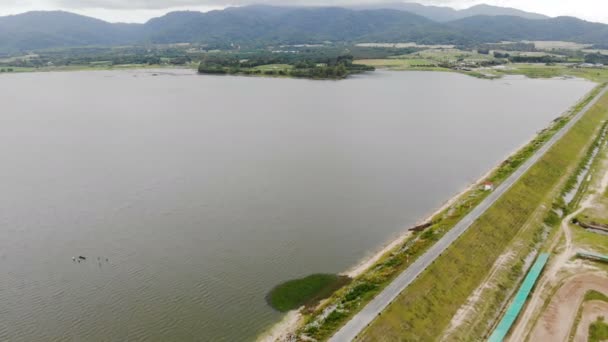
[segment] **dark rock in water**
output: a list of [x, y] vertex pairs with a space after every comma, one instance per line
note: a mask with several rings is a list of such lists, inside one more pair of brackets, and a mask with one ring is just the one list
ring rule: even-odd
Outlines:
[[435, 222], [431, 221], [411, 228], [408, 230], [411, 231], [418, 232], [423, 231], [428, 228], [432, 226]]

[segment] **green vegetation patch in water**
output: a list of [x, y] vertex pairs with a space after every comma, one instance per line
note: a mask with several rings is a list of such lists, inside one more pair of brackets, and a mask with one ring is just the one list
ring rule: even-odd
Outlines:
[[277, 286], [269, 292], [266, 298], [270, 306], [279, 311], [284, 312], [298, 308], [302, 306], [311, 306], [317, 303], [321, 300], [329, 297], [338, 289], [352, 281], [350, 277], [331, 274], [314, 274], [304, 278], [287, 281]]

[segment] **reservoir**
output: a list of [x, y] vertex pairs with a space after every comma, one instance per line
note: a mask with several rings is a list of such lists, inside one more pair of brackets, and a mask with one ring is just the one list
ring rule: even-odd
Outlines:
[[316, 273], [345, 271], [430, 213], [504, 159], [590, 91], [595, 84], [581, 80], [535, 80], [522, 77], [482, 80], [455, 73], [379, 71], [342, 81], [322, 81], [197, 75], [188, 69], [9, 74], [0, 76], [0, 190], [0, 341], [74, 340], [79, 341], [250, 341], [283, 317], [266, 304], [264, 295], [279, 282]]

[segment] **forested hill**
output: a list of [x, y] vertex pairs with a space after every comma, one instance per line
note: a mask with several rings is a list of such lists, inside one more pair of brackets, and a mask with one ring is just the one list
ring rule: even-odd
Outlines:
[[133, 42], [139, 39], [138, 32], [139, 25], [125, 24], [111, 24], [101, 20], [61, 11], [41, 12], [30, 12], [20, 15], [0, 17], [0, 50], [16, 50], [23, 51], [35, 49], [69, 46], [96, 45], [115, 45]]
[[597, 23], [591, 23], [572, 17], [560, 17], [543, 20], [530, 20], [518, 17], [508, 16], [499, 16], [495, 17], [483, 16], [475, 16], [451, 22], [448, 24], [462, 34], [475, 41], [496, 42], [506, 40], [516, 41], [521, 40], [548, 40], [567, 41], [603, 45], [608, 44], [608, 25]]
[[357, 11], [341, 8], [299, 8], [291, 9], [262, 6], [253, 7], [235, 8], [201, 14], [186, 12], [172, 13], [160, 18], [151, 20], [145, 25], [146, 33], [145, 38], [155, 43], [188, 42], [218, 43], [228, 41], [240, 44], [265, 43], [291, 44], [306, 43], [317, 43], [327, 41], [345, 41], [386, 39], [398, 41], [437, 41], [449, 43], [465, 39], [461, 35], [452, 33], [449, 29], [428, 19], [406, 12], [391, 10], [371, 10]]
[[608, 45], [608, 25], [593, 23], [574, 18], [527, 19], [520, 16], [474, 16], [447, 22], [440, 22], [402, 10], [390, 9], [351, 9], [331, 7], [294, 7], [248, 6], [204, 13], [196, 12], [175, 12], [151, 20], [145, 24], [112, 24], [100, 20], [64, 12], [31, 12], [14, 16], [0, 17], [0, 52], [25, 52], [40, 49], [95, 45], [104, 46], [155, 43], [197, 43], [254, 46], [281, 44], [299, 44], [328, 42], [413, 42], [429, 44], [450, 44], [461, 45], [509, 40], [560, 40], [602, 45]]

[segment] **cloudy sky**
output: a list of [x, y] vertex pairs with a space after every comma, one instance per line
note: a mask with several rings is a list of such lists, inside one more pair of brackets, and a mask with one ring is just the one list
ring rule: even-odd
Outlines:
[[[95, 17], [114, 22], [144, 22], [152, 17], [159, 16], [173, 10], [191, 10], [206, 11], [223, 8], [229, 6], [257, 3], [263, 3], [285, 5], [337, 5], [380, 2], [395, 2], [404, 0], [0, 0], [0, 15], [14, 14], [32, 10], [54, 10], [61, 9]], [[566, 15], [579, 17], [587, 20], [608, 23], [608, 0], [602, 0], [451, 0], [409, 0], [413, 2], [434, 5], [448, 6], [459, 9], [482, 3], [515, 8], [541, 13], [552, 16]]]

